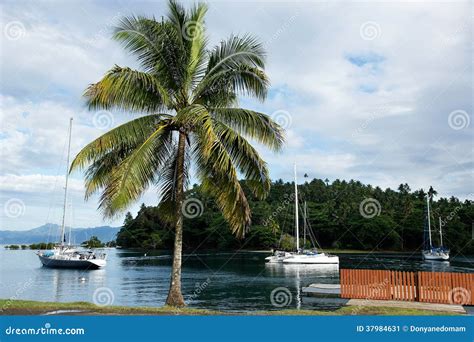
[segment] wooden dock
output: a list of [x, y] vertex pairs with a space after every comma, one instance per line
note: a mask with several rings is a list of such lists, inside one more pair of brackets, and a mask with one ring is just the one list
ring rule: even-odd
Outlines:
[[473, 311], [474, 299], [474, 273], [420, 272], [416, 272], [381, 270], [351, 269], [340, 269], [340, 284], [312, 284], [302, 288], [302, 292], [307, 296], [306, 300], [322, 305], [326, 304], [333, 305], [374, 306], [379, 306], [409, 308], [460, 313], [466, 314], [465, 306], [471, 306], [469, 312]]
[[423, 302], [444, 304], [467, 305], [474, 305], [474, 274], [464, 273], [432, 272], [414, 272], [382, 270], [352, 269], [340, 269], [340, 298], [354, 299], [377, 300], [393, 300]]
[[307, 296], [303, 301], [307, 303], [326, 306], [366, 306], [387, 307], [391, 307], [437, 311], [458, 313], [463, 314], [467, 313], [462, 305], [447, 304], [397, 300], [356, 299], [348, 299], [340, 297], [340, 284], [320, 284], [316, 283], [302, 288], [302, 292]]

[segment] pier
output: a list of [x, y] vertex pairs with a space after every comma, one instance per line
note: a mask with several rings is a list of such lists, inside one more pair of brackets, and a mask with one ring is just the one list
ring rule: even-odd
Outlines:
[[408, 272], [381, 270], [340, 269], [340, 284], [326, 284], [316, 283], [302, 288], [302, 292], [309, 297], [307, 300], [317, 304], [363, 306], [379, 306], [434, 310], [435, 311], [446, 311], [456, 313], [466, 313], [464, 306], [470, 306], [474, 305], [473, 291], [474, 287], [474, 274], [438, 272]]

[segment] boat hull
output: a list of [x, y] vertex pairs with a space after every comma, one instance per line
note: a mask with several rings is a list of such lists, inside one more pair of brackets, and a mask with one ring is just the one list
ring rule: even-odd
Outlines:
[[286, 258], [282, 262], [285, 264], [339, 264], [339, 256], [327, 255], [324, 253], [319, 253], [317, 254], [295, 254], [290, 257]]
[[445, 253], [439, 253], [423, 252], [422, 255], [423, 255], [423, 259], [427, 260], [440, 261], [448, 261], [449, 259], [449, 254]]
[[38, 255], [41, 262], [44, 267], [53, 268], [79, 269], [98, 269], [106, 265], [106, 261], [103, 259], [79, 260], [71, 260], [57, 259], [49, 257]]

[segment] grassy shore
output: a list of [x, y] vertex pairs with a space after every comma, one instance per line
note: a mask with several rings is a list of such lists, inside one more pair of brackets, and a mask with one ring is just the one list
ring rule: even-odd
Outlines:
[[[239, 313], [232, 313], [201, 309], [187, 308], [178, 309], [166, 306], [153, 308], [149, 307], [104, 306], [99, 306], [86, 302], [45, 302], [33, 301], [0, 299], [0, 315], [40, 315], [60, 310], [71, 310], [74, 312], [64, 312], [63, 315], [239, 315]], [[355, 314], [360, 315], [456, 315], [451, 312], [385, 307], [368, 307], [346, 306], [339, 309], [331, 311], [305, 310], [284, 309], [276, 311], [257, 311], [248, 313], [241, 313], [244, 315], [254, 315], [258, 316], [267, 315], [313, 315], [317, 316], [328, 315], [351, 315]]]

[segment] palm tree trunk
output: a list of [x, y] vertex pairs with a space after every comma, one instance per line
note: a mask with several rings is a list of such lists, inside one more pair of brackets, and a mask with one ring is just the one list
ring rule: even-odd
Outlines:
[[184, 161], [185, 151], [186, 135], [182, 132], [180, 132], [178, 146], [177, 168], [176, 193], [176, 218], [175, 235], [172, 270], [169, 293], [166, 301], [166, 305], [179, 307], [186, 306], [181, 291], [181, 275], [182, 253], [182, 237], [183, 221], [182, 208], [184, 192], [183, 185], [184, 187]]

